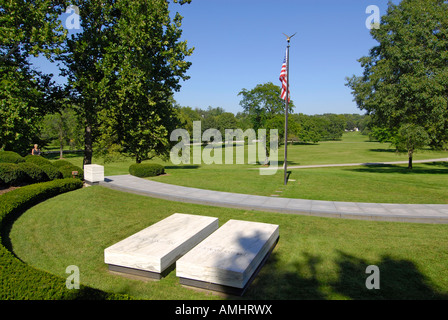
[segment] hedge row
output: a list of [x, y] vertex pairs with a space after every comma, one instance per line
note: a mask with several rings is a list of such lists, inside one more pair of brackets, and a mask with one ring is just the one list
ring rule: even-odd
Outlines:
[[138, 163], [140, 164], [132, 164], [129, 168], [129, 173], [132, 175], [139, 177], [147, 177], [156, 176], [164, 173], [164, 168], [162, 165], [156, 164], [142, 163]]
[[72, 177], [72, 172], [77, 170], [78, 174], [77, 178], [82, 180], [84, 172], [80, 167], [74, 165], [67, 161], [59, 160], [53, 163], [47, 159], [40, 156], [27, 155], [26, 157], [22, 157], [17, 153], [9, 151], [2, 151], [0, 154], [0, 186], [16, 186], [26, 184], [49, 181], [57, 179]]
[[[53, 300], [84, 299], [82, 300], [99, 299], [130, 299], [125, 295], [109, 293], [96, 289], [81, 285], [79, 289], [67, 289], [66, 284], [66, 279], [32, 267], [21, 261], [3, 245], [2, 239], [0, 237], [0, 300], [12, 299]], [[12, 222], [25, 210], [42, 201], [62, 193], [74, 190], [82, 187], [82, 182], [78, 179], [68, 178], [70, 179], [62, 179], [26, 186], [9, 192], [0, 196], [0, 227], [3, 235], [5, 225]]]

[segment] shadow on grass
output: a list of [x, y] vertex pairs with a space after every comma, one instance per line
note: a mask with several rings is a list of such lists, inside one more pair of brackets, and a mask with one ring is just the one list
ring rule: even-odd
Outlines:
[[[64, 159], [68, 159], [75, 158], [84, 157], [84, 156], [83, 152], [64, 152], [63, 157], [63, 161]], [[60, 154], [58, 153], [53, 153], [51, 154], [44, 154], [43, 157], [49, 160], [60, 160]]]
[[[417, 266], [412, 261], [400, 259], [395, 259], [389, 256], [383, 256], [379, 262], [373, 263], [358, 257], [339, 251], [335, 261], [337, 273], [336, 281], [324, 281], [330, 277], [318, 268], [324, 263], [324, 259], [318, 255], [304, 252], [302, 262], [296, 261], [285, 267], [280, 265], [278, 254], [273, 253], [252, 285], [245, 294], [244, 299], [272, 299], [293, 300], [304, 299], [319, 300], [337, 297], [359, 300], [377, 299], [396, 300], [417, 299], [422, 300], [426, 299], [443, 300], [448, 299], [448, 292], [440, 292], [433, 288], [428, 278], [418, 270]], [[380, 277], [380, 289], [366, 289], [366, 280], [371, 274], [366, 272], [366, 268], [370, 265], [376, 265], [379, 269]]]
[[397, 153], [396, 149], [381, 149], [375, 148], [377, 149], [369, 149], [369, 151], [373, 152], [388, 153]]
[[168, 165], [163, 167], [165, 167], [165, 169], [196, 169], [200, 168], [200, 165]]
[[[432, 163], [414, 164], [414, 169], [409, 169], [404, 165], [380, 164], [367, 164], [360, 168], [346, 168], [342, 170], [355, 172], [378, 173], [389, 173], [412, 174], [448, 174], [448, 163], [436, 162], [438, 163]], [[440, 167], [447, 167], [445, 168]]]

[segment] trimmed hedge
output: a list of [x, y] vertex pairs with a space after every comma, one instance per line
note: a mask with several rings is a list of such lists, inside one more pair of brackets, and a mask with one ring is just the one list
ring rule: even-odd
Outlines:
[[164, 166], [163, 166], [159, 164], [140, 163], [138, 164], [132, 164], [129, 168], [129, 173], [132, 175], [139, 177], [147, 177], [156, 176], [164, 173]]
[[33, 183], [44, 182], [49, 180], [48, 176], [42, 168], [36, 164], [31, 162], [23, 162], [25, 163], [21, 163], [17, 164], [17, 167], [24, 172], [24, 177], [23, 182], [28, 183]]
[[82, 169], [79, 167], [72, 164], [69, 165], [63, 166], [62, 166], [58, 168], [61, 173], [63, 178], [69, 178], [73, 177], [72, 172], [74, 171], [78, 171], [78, 176], [77, 174], [76, 178], [83, 180], [84, 174], [83, 169]]
[[25, 160], [24, 158], [17, 153], [12, 151], [0, 151], [0, 163], [15, 163], [24, 162]]
[[57, 160], [53, 162], [52, 161], [52, 165], [58, 168], [66, 166], [71, 166], [72, 164], [71, 162], [64, 160]]
[[51, 161], [41, 156], [32, 155], [28, 155], [24, 157], [24, 158], [26, 162], [30, 162], [35, 164], [39, 166], [46, 165], [52, 165]]
[[[2, 239], [0, 237], [0, 300], [10, 299], [31, 300], [57, 300], [80, 299], [84, 300], [97, 299], [131, 299], [126, 295], [109, 293], [82, 285], [77, 289], [68, 290], [66, 286], [66, 279], [61, 277], [35, 268], [21, 261], [3, 245]], [[41, 183], [31, 185], [14, 190], [0, 196], [0, 228], [4, 231], [5, 224], [13, 222], [23, 211], [42, 201], [63, 193], [77, 189], [82, 188], [82, 182], [78, 179], [62, 179]]]
[[17, 164], [11, 163], [0, 163], [0, 184], [7, 186], [11, 185], [16, 186], [22, 183], [23, 183], [25, 177], [25, 173], [19, 168]]
[[62, 178], [62, 174], [57, 167], [54, 166], [50, 164], [51, 165], [41, 165], [40, 168], [44, 171], [47, 176], [49, 180], [61, 179]]

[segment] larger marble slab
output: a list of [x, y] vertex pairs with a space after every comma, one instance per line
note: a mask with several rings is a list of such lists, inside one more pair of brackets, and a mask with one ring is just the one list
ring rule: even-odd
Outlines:
[[171, 269], [176, 260], [194, 247], [217, 229], [219, 225], [218, 218], [205, 216], [176, 213], [156, 223], [109, 247], [104, 250], [104, 262], [108, 264], [111, 271], [158, 279], [164, 275], [164, 271]]
[[180, 284], [239, 295], [243, 294], [275, 246], [279, 238], [279, 225], [237, 220], [230, 220], [176, 262], [176, 274], [180, 279]]

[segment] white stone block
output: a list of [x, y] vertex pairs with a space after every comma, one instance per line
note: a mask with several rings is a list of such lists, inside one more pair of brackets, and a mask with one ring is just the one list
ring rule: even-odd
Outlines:
[[91, 164], [87, 165], [84, 165], [84, 180], [93, 183], [104, 181], [104, 166], [99, 165], [95, 164]]
[[176, 213], [113, 245], [104, 250], [104, 259], [106, 264], [108, 264], [111, 270], [127, 273], [137, 274], [133, 271], [138, 270], [142, 276], [159, 279], [161, 274], [172, 265], [178, 259], [212, 233], [218, 228], [218, 219], [213, 217]]
[[185, 285], [238, 294], [242, 295], [263, 263], [265, 259], [274, 248], [279, 238], [279, 225], [235, 220], [230, 220], [176, 262], [176, 274], [180, 279], [180, 283]]

